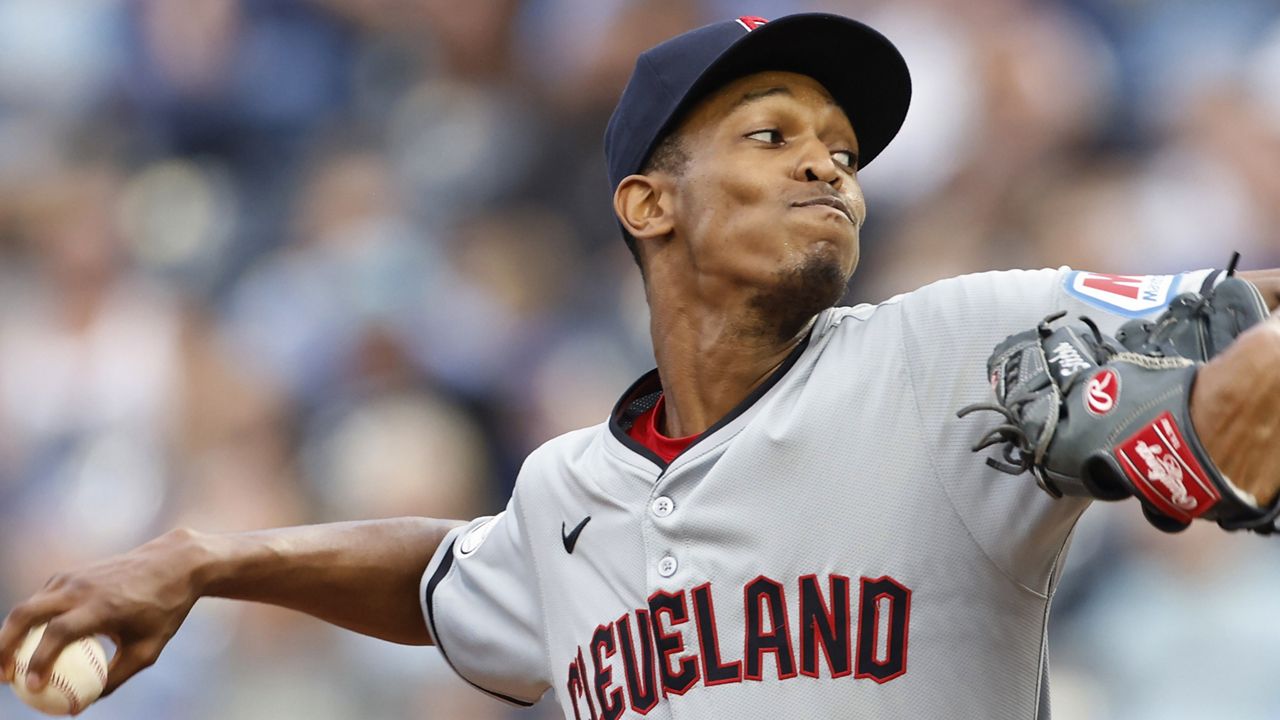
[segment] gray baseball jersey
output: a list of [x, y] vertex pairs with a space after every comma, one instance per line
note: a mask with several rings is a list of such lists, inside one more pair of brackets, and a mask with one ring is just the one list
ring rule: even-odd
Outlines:
[[989, 398], [985, 362], [994, 345], [1058, 309], [1091, 316], [1109, 333], [1127, 318], [1157, 314], [1176, 293], [1214, 282], [1212, 270], [1173, 276], [1111, 276], [1065, 269], [977, 274], [943, 281], [875, 306], [830, 309], [819, 316], [808, 338], [766, 382], [668, 465], [628, 435], [628, 424], [655, 402], [660, 388], [656, 372], [643, 377], [622, 398], [608, 422], [558, 437], [529, 455], [505, 512], [453, 530], [424, 574], [421, 600], [430, 631], [452, 666], [470, 684], [513, 703], [530, 705], [551, 689], [567, 718], [601, 720], [620, 718], [1018, 718], [1047, 718], [1046, 619], [1069, 534], [1087, 501], [1048, 498], [1029, 477], [1013, 478], [990, 469], [969, 448], [987, 425], [954, 417], [958, 407]]

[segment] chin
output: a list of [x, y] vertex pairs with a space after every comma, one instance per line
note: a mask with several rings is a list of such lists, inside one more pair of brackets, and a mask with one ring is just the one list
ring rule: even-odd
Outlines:
[[803, 244], [803, 257], [792, 259], [791, 264], [795, 267], [814, 264], [820, 262], [833, 262], [845, 276], [845, 282], [851, 276], [857, 262], [859, 253], [859, 232], [841, 217], [837, 227], [833, 227], [831, 222], [819, 223], [819, 227], [805, 227], [802, 237], [807, 236], [808, 242]]
[[832, 263], [843, 276], [843, 284], [847, 284], [856, 267], [859, 255], [858, 248], [858, 240], [856, 236], [851, 239], [847, 237], [834, 237], [827, 235], [817, 239], [797, 266], [814, 265], [821, 263]]
[[[751, 309], [758, 315], [762, 332], [770, 334], [781, 340], [795, 337], [815, 315], [835, 305], [843, 296], [853, 268], [846, 270], [838, 246], [832, 241], [818, 241], [796, 263], [781, 269], [774, 275], [772, 283], [760, 289], [750, 302]], [[856, 264], [856, 256], [851, 264]]]

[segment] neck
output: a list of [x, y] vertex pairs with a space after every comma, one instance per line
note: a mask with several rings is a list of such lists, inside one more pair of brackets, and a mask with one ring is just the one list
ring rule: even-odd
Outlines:
[[743, 317], [741, 310], [730, 312], [726, 307], [682, 306], [650, 297], [651, 327], [655, 354], [665, 397], [665, 414], [659, 429], [668, 437], [681, 437], [702, 433], [726, 415], [769, 377], [803, 340], [812, 325], [812, 317], [793, 333], [779, 338], [776, 328], [758, 327]]

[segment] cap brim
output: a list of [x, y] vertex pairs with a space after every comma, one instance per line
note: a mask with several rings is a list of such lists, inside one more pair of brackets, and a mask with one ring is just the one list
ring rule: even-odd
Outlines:
[[858, 138], [859, 168], [864, 167], [882, 151], [896, 135], [905, 119], [911, 96], [911, 80], [905, 61], [893, 44], [877, 31], [859, 22], [835, 14], [807, 13], [788, 16], [769, 22], [746, 34], [719, 57], [697, 80], [683, 99], [658, 137], [665, 135], [694, 104], [723, 85], [743, 76], [763, 71], [788, 71], [812, 77], [824, 86], [848, 117]]

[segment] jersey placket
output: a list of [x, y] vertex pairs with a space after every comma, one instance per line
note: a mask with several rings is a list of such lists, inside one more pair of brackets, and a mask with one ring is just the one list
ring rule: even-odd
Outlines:
[[[687, 510], [681, 497], [680, 486], [697, 479], [668, 466], [656, 478], [646, 507], [642, 509], [642, 535], [646, 560], [646, 588], [658, 669], [657, 676], [663, 699], [660, 704], [670, 718], [680, 717], [672, 697], [683, 695], [697, 683], [696, 660], [691, 646], [695, 641], [695, 633], [687, 631], [693, 626], [693, 619], [688, 610], [687, 579], [695, 576], [696, 564], [681, 536], [681, 513]], [[672, 465], [687, 466], [678, 456]], [[681, 650], [673, 653], [677, 636]]]
[[[751, 412], [750, 408], [742, 415], [698, 441], [657, 475], [643, 512], [642, 535], [647, 563], [646, 587], [657, 654], [658, 676], [668, 716], [672, 718], [684, 717], [683, 703], [672, 701], [707, 681], [702, 675], [701, 647], [695, 607], [698, 585], [708, 578], [707, 568], [701, 567], [700, 558], [731, 552], [730, 548], [701, 543], [694, 547], [687, 536], [685, 519], [692, 513], [713, 511], [706, 508], [698, 508], [690, 498], [691, 490], [701, 483], [708, 482], [727, 444], [748, 423]], [[672, 651], [679, 644], [680, 651]]]

